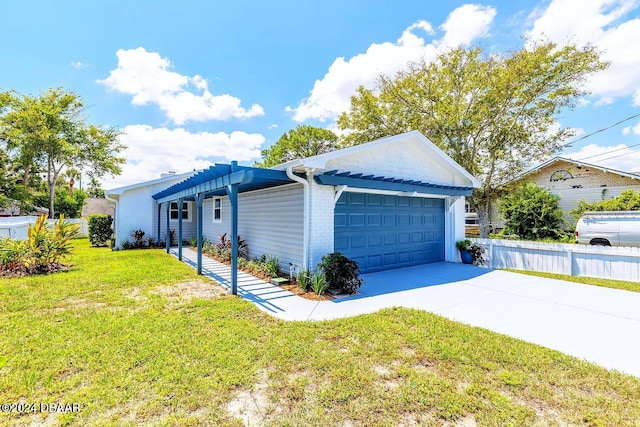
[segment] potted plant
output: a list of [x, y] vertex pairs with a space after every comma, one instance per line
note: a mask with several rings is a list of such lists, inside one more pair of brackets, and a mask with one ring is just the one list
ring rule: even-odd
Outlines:
[[484, 265], [485, 261], [484, 256], [485, 252], [485, 248], [475, 243], [468, 239], [456, 241], [456, 247], [460, 252], [462, 262], [466, 264]]

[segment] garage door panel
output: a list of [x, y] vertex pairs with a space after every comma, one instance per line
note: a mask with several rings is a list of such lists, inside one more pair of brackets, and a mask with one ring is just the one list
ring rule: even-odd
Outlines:
[[380, 206], [382, 203], [382, 195], [370, 194], [368, 196], [368, 204], [371, 206]]
[[396, 216], [394, 215], [383, 215], [383, 225], [386, 227], [391, 227], [389, 226], [395, 227], [396, 223]]
[[351, 226], [360, 227], [365, 225], [365, 214], [363, 213], [353, 213], [348, 215], [348, 222], [349, 226]]
[[397, 243], [400, 244], [405, 244], [410, 243], [410, 233], [408, 232], [402, 232], [397, 235]]
[[368, 238], [368, 243], [369, 247], [371, 247], [382, 246], [383, 240], [381, 235], [369, 235]]
[[444, 201], [440, 199], [431, 199], [344, 192], [341, 196], [335, 210], [335, 234], [334, 241], [335, 249], [358, 262], [363, 272], [376, 271], [444, 260]]
[[394, 234], [390, 234], [386, 233], [384, 237], [384, 241], [385, 245], [395, 245], [397, 241], [397, 236]]
[[383, 261], [383, 256], [381, 255], [372, 255], [367, 257], [366, 262], [366, 263], [369, 267], [374, 269], [378, 268], [382, 268], [384, 266]]

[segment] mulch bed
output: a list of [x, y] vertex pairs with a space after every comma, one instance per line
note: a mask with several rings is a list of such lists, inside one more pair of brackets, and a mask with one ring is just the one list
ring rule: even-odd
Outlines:
[[37, 266], [28, 267], [24, 265], [18, 264], [10, 266], [0, 267], [0, 277], [9, 278], [23, 277], [32, 275], [49, 274], [68, 270], [73, 266], [56, 263], [45, 266], [35, 267]]
[[293, 293], [296, 295], [309, 300], [318, 301], [325, 301], [332, 300], [335, 298], [329, 294], [316, 295], [313, 291], [305, 291], [301, 288], [295, 283], [290, 283], [283, 285], [278, 285], [283, 289]]

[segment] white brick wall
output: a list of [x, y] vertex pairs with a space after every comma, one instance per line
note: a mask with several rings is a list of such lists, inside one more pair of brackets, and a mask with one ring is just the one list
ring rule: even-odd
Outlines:
[[[327, 170], [335, 169], [368, 175], [372, 174], [378, 176], [394, 177], [408, 179], [419, 180], [437, 184], [450, 185], [470, 185], [461, 181], [457, 182], [453, 171], [438, 161], [434, 162], [428, 155], [428, 151], [424, 149], [424, 144], [418, 141], [409, 140], [392, 144], [379, 146], [366, 151], [344, 156], [327, 162]], [[420, 143], [422, 147], [416, 147]]]
[[309, 268], [314, 270], [325, 254], [333, 252], [334, 248], [334, 187], [321, 185], [312, 180], [311, 185], [311, 216], [310, 239], [310, 263]]
[[[157, 237], [157, 203], [153, 200], [152, 195], [167, 188], [176, 183], [184, 179], [184, 175], [179, 178], [164, 180], [155, 184], [151, 184], [136, 188], [128, 189], [121, 194], [116, 205], [115, 218], [115, 231], [116, 243], [119, 247], [126, 240], [131, 241], [130, 233], [134, 230], [143, 229], [148, 237], [152, 236]], [[161, 231], [164, 235], [165, 224], [161, 224]]]

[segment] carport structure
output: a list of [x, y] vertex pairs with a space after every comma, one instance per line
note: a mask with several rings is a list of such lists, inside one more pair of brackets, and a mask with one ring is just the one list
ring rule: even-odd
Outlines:
[[[166, 211], [166, 251], [170, 252], [170, 207], [172, 202], [176, 202], [180, 208], [185, 201], [196, 201], [197, 268], [198, 274], [202, 274], [203, 218], [203, 203], [205, 198], [227, 195], [231, 206], [231, 249], [232, 293], [237, 296], [238, 224], [238, 194], [247, 191], [253, 191], [293, 183], [285, 171], [239, 166], [235, 160], [229, 164], [216, 164], [152, 196], [158, 205], [158, 225], [157, 234], [160, 241], [161, 215], [163, 204]], [[183, 210], [178, 208], [178, 258], [182, 260], [182, 249]]]

